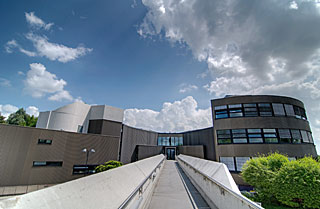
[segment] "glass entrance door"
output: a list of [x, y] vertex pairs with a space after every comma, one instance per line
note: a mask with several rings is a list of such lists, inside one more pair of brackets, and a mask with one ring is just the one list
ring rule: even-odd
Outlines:
[[167, 160], [175, 160], [175, 150], [177, 149], [173, 148], [166, 148], [166, 154]]

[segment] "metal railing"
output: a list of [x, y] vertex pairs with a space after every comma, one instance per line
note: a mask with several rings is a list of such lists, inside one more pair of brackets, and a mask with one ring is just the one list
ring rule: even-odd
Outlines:
[[121, 209], [126, 208], [126, 207], [128, 204], [136, 194], [138, 191], [140, 195], [141, 194], [143, 193], [143, 187], [144, 185], [148, 180], [149, 179], [155, 178], [156, 177], [152, 175], [157, 172], [155, 171], [162, 166], [160, 165], [164, 162], [165, 158], [164, 156], [163, 158], [159, 163], [150, 173], [135, 189], [128, 197], [118, 208], [119, 209]]
[[222, 184], [206, 174], [199, 170], [198, 170], [195, 168], [190, 164], [184, 160], [182, 159], [178, 156], [177, 158], [184, 163], [193, 169], [198, 173], [202, 175], [206, 178], [208, 179], [230, 193], [238, 199], [240, 199], [240, 201], [244, 201], [245, 202], [250, 206], [254, 208], [260, 209], [264, 209], [264, 208], [240, 194], [239, 194]]

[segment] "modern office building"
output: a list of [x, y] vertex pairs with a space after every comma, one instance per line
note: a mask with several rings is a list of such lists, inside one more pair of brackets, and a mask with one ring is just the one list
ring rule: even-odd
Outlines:
[[[303, 103], [296, 99], [279, 96], [251, 95], [249, 96], [232, 96], [211, 100], [212, 108], [213, 126], [208, 128], [177, 133], [160, 133], [135, 128], [123, 124], [123, 110], [105, 105], [89, 105], [78, 102], [50, 111], [40, 113], [36, 128], [5, 125], [0, 125], [0, 195], [25, 193], [33, 184], [33, 189], [64, 182], [83, 176], [94, 171], [94, 167], [109, 160], [120, 160], [125, 164], [161, 153], [166, 154], [168, 159], [174, 159], [176, 154], [184, 154], [225, 163], [231, 172], [238, 185], [246, 184], [239, 176], [243, 163], [252, 157], [277, 151], [287, 155], [292, 160], [306, 155], [317, 156], [306, 112]], [[6, 193], [1, 188], [10, 186], [11, 190]]]

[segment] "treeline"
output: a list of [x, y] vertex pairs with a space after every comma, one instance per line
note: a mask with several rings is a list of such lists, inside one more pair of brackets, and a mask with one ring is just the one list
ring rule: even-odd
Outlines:
[[0, 123], [5, 124], [9, 124], [23, 126], [36, 127], [36, 122], [37, 124], [38, 117], [31, 116], [28, 114], [26, 112], [23, 108], [20, 108], [19, 110], [14, 113], [10, 114], [7, 119], [3, 116], [2, 116], [0, 112]]

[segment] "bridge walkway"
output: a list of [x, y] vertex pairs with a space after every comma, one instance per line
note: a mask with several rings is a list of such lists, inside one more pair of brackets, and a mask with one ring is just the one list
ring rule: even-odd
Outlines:
[[152, 198], [148, 208], [151, 209], [165, 209], [169, 208], [182, 209], [192, 209], [196, 208], [201, 209], [208, 209], [210, 208], [197, 190], [192, 184], [188, 177], [185, 174], [176, 161], [172, 160], [166, 160], [162, 171], [159, 176], [159, 180], [153, 192]]

